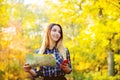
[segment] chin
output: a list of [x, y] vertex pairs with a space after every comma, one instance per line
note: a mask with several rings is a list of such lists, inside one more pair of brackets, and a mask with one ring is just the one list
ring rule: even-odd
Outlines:
[[57, 40], [59, 39], [54, 39], [55, 42], [59, 41]]
[[59, 40], [54, 40], [56, 42]]

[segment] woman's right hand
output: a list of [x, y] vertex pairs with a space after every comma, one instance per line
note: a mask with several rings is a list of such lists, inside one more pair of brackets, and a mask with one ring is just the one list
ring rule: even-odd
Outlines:
[[28, 72], [32, 69], [31, 68], [29, 64], [25, 63], [24, 66], [23, 66], [25, 71]]
[[26, 63], [27, 64], [23, 64], [25, 65], [23, 66], [25, 71], [31, 74], [32, 76], [36, 76], [37, 75], [33, 69], [32, 69], [30, 65]]

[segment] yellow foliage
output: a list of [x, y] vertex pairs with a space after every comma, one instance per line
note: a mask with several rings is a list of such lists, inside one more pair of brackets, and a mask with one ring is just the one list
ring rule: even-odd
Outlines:
[[89, 68], [91, 64], [87, 62], [88, 63], [83, 62], [79, 62], [79, 64], [77, 65], [75, 65], [75, 70], [80, 71], [85, 70]]
[[[45, 4], [44, 2], [44, 7], [40, 6], [35, 8], [31, 7], [33, 5], [27, 5], [23, 4], [20, 0], [21, 3], [17, 2], [14, 0], [9, 1], [5, 0], [0, 0], [0, 71], [1, 71], [5, 72], [5, 76], [4, 74], [0, 74], [0, 76], [3, 75], [5, 80], [8, 80], [9, 77], [12, 80], [24, 79], [29, 80], [24, 77], [26, 74], [22, 67], [25, 62], [25, 57], [26, 53], [31, 53], [35, 50], [33, 49], [39, 48], [39, 41], [42, 39], [35, 36], [40, 37], [41, 32], [37, 31], [39, 30], [41, 31], [44, 26], [43, 24], [54, 22], [61, 24], [65, 30], [64, 29], [65, 35], [65, 47], [68, 47], [70, 51], [72, 64], [74, 70], [79, 72], [83, 70], [91, 69], [91, 65], [94, 69], [99, 68], [100, 65], [100, 70], [99, 74], [95, 73], [90, 74], [95, 80], [99, 79], [103, 80], [108, 79], [114, 80], [115, 78], [112, 77], [108, 78], [107, 73], [107, 69], [105, 68], [107, 65], [107, 54], [108, 48], [113, 50], [114, 55], [114, 59], [118, 70], [120, 63], [120, 57], [119, 53], [120, 47], [120, 27], [119, 29], [120, 21], [120, 17], [119, 0], [56, 0], [59, 2], [57, 3], [56, 3], [52, 0], [53, 1], [46, 0]], [[7, 34], [3, 32], [3, 27], [8, 27], [11, 26], [15, 26], [16, 31], [16, 35], [11, 35], [14, 33], [9, 33]], [[75, 75], [78, 80], [79, 76], [78, 77], [75, 73]], [[116, 34], [113, 39], [114, 32]], [[83, 76], [87, 78], [88, 75]], [[33, 38], [30, 38], [32, 34]], [[17, 23], [14, 25], [12, 24]], [[104, 68], [106, 69], [101, 69]], [[9, 73], [8, 71], [9, 68]]]

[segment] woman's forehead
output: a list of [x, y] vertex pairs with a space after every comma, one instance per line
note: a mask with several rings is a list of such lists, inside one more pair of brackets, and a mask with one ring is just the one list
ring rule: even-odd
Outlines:
[[60, 30], [60, 27], [57, 25], [55, 25], [51, 28], [54, 29]]

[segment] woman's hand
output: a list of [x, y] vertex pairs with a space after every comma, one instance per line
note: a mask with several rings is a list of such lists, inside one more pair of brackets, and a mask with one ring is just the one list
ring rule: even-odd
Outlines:
[[25, 71], [28, 72], [32, 69], [31, 68], [30, 65], [26, 63], [27, 64], [23, 64], [25, 65], [23, 66]]
[[25, 65], [24, 63], [24, 69], [25, 71], [30, 73], [32, 76], [36, 76], [37, 75], [34, 70], [30, 67], [30, 65], [26, 63]]
[[69, 73], [70, 71], [70, 69], [68, 65], [68, 61], [64, 61], [60, 66], [60, 67], [65, 73]]

